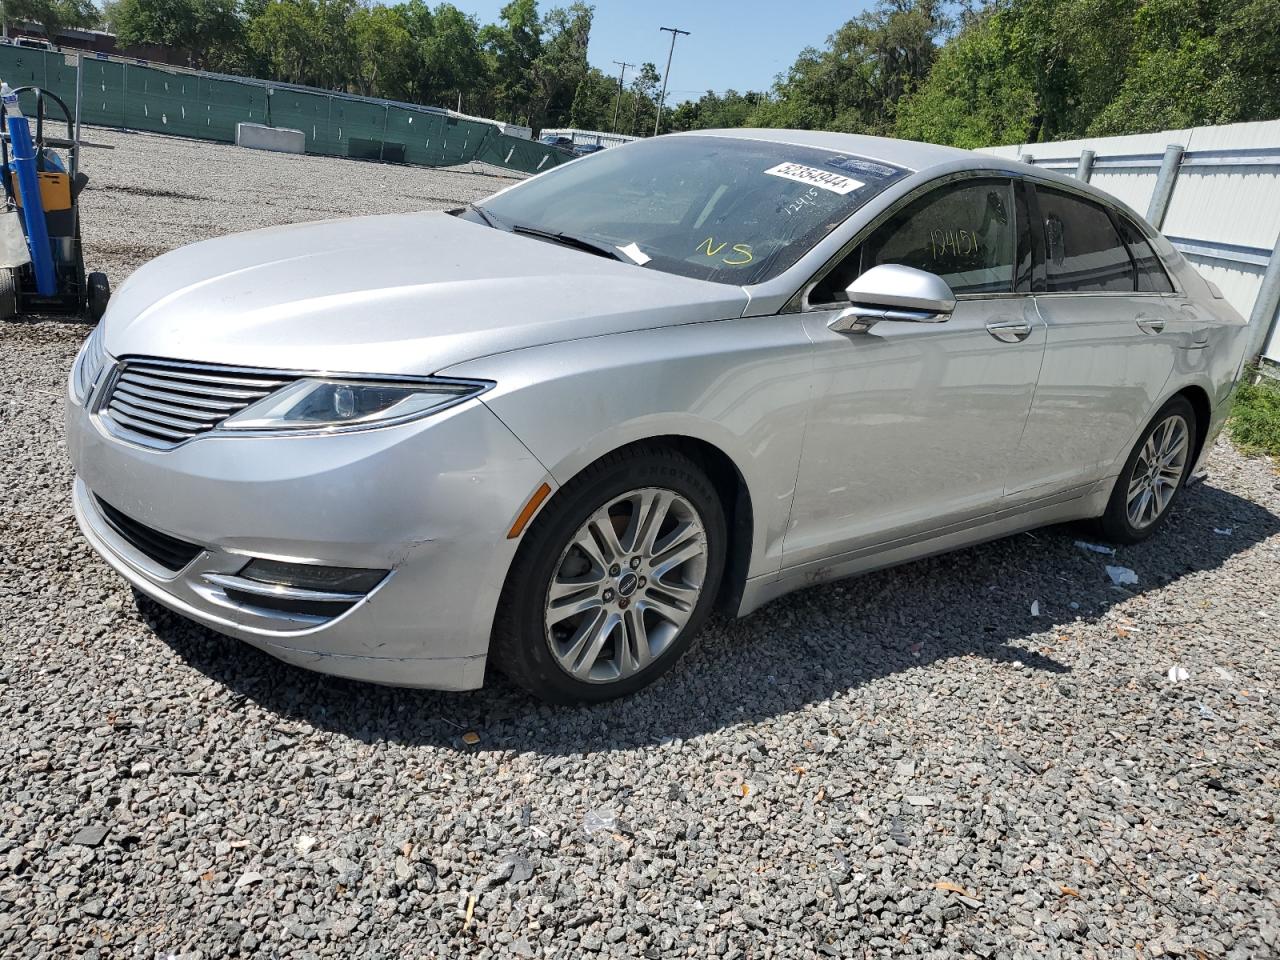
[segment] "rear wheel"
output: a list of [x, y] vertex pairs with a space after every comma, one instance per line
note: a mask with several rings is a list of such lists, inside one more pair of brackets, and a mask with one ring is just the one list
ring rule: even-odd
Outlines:
[[696, 464], [676, 451], [640, 449], [613, 454], [594, 464], [559, 491], [525, 536], [504, 589], [493, 641], [493, 662], [516, 682], [543, 699], [558, 703], [597, 702], [629, 694], [653, 681], [676, 661], [709, 616], [724, 566], [726, 531], [723, 511], [714, 487]]
[[1137, 543], [1150, 537], [1165, 522], [1192, 466], [1192, 457], [1197, 427], [1194, 409], [1184, 397], [1175, 397], [1161, 408], [1137, 442], [1117, 480], [1106, 511], [1100, 522], [1104, 535], [1119, 543]]

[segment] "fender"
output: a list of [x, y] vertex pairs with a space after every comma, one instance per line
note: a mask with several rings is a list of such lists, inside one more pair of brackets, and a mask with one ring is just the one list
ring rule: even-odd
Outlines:
[[748, 577], [779, 570], [812, 387], [812, 345], [798, 318], [771, 316], [734, 319], [602, 336], [503, 353], [451, 366], [439, 374], [493, 380], [497, 386], [483, 397], [483, 401], [534, 454], [560, 485], [606, 453], [635, 441], [670, 436], [697, 438], [717, 448], [736, 465], [754, 504], [752, 548]]

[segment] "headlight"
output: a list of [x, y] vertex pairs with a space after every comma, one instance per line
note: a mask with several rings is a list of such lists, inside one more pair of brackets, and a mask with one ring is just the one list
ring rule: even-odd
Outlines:
[[100, 322], [84, 343], [73, 366], [73, 381], [75, 398], [81, 405], [85, 402], [106, 361], [106, 354], [103, 342], [102, 324]]
[[224, 421], [220, 427], [225, 430], [318, 431], [349, 430], [400, 423], [432, 414], [485, 391], [491, 385], [481, 382], [438, 380], [402, 381], [374, 381], [307, 378], [294, 382]]

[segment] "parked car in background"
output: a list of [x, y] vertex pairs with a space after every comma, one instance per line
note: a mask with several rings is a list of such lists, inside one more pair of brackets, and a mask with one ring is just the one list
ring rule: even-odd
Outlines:
[[590, 164], [566, 164], [462, 209], [281, 227], [210, 240], [163, 255], [125, 281], [70, 371], [66, 415], [76, 515], [89, 543], [138, 589], [183, 615], [307, 668], [385, 683], [461, 689], [479, 686], [490, 661], [535, 694], [555, 702], [598, 701], [638, 690], [672, 666], [715, 608], [743, 616], [781, 593], [1055, 522], [1092, 517], [1114, 541], [1137, 542], [1158, 532], [1221, 426], [1243, 361], [1245, 322], [1163, 237], [1126, 206], [1078, 181], [1013, 161], [938, 146], [832, 133], [754, 130], [672, 135], [612, 148]]
[[573, 139], [565, 136], [547, 135], [540, 138], [538, 142], [542, 144], [559, 148], [565, 150], [572, 151], [575, 145]]
[[602, 145], [598, 144], [577, 144], [573, 147], [573, 151], [576, 155], [583, 156], [599, 152], [606, 148]]

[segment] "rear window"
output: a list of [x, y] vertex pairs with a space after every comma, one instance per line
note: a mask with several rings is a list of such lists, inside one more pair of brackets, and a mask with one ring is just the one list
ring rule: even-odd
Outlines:
[[1133, 265], [1126, 248], [1105, 208], [1093, 202], [1049, 188], [1037, 186], [1036, 190], [1043, 222], [1048, 292], [1098, 291], [1134, 291]]
[[1136, 272], [1136, 290], [1140, 292], [1173, 293], [1172, 283], [1149, 242], [1136, 225], [1122, 215], [1118, 217], [1122, 233], [1132, 255]]

